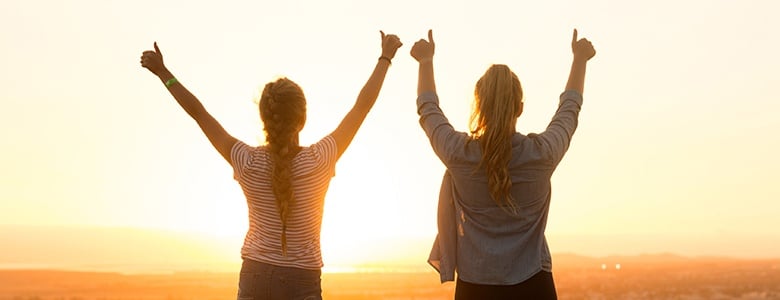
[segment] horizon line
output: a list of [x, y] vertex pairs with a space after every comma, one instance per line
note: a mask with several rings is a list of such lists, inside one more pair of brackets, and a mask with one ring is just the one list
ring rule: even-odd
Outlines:
[[[239, 262], [188, 264], [183, 263], [175, 264], [85, 264], [79, 265], [28, 263], [0, 263], [0, 272], [54, 272], [77, 273], [100, 273], [130, 275], [165, 275], [199, 273], [225, 274], [238, 272], [240, 266]], [[626, 266], [635, 263], [676, 263], [709, 262], [713, 260], [732, 262], [776, 262], [780, 268], [780, 257], [754, 258], [744, 258], [724, 256], [687, 256], [669, 252], [655, 253], [646, 253], [634, 255], [618, 255], [596, 256], [583, 255], [570, 252], [552, 253], [553, 259], [553, 267], [566, 269], [574, 266], [581, 267], [586, 264], [592, 264], [594, 269], [602, 267], [602, 264], [619, 264]], [[350, 265], [327, 264], [322, 269], [322, 273], [333, 274], [388, 273], [433, 273], [437, 272], [424, 261], [420, 263], [383, 263], [375, 262]], [[578, 262], [565, 261], [567, 256], [582, 260]], [[562, 267], [559, 261], [556, 265], [556, 257], [565, 259]]]

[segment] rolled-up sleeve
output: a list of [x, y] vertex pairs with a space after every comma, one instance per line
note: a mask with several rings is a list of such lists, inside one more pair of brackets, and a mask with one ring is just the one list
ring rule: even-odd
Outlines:
[[433, 149], [436, 154], [446, 166], [451, 159], [455, 149], [463, 149], [465, 134], [455, 131], [442, 111], [439, 106], [439, 99], [435, 92], [424, 92], [417, 97], [417, 111], [420, 118], [419, 122], [428, 137]]
[[578, 124], [578, 117], [583, 101], [582, 96], [579, 92], [571, 90], [566, 90], [560, 96], [559, 106], [554, 116], [544, 132], [540, 133], [539, 137], [544, 147], [547, 158], [556, 164], [561, 160], [568, 149], [570, 142]]

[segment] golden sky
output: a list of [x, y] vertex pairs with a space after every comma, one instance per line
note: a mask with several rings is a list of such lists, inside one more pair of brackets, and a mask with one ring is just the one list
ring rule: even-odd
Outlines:
[[[12, 0], [0, 2], [0, 129], [0, 225], [120, 227], [172, 230], [226, 238], [239, 245], [246, 228], [246, 206], [229, 167], [154, 76], [139, 65], [139, 55], [157, 40], [168, 66], [231, 134], [254, 145], [263, 141], [254, 98], [264, 83], [284, 75], [301, 84], [308, 99], [309, 118], [301, 137], [303, 144], [311, 143], [332, 131], [352, 104], [380, 54], [379, 30], [399, 35], [404, 44], [394, 60], [377, 103], [338, 166], [327, 198], [323, 229], [325, 262], [357, 260], [392, 242], [432, 240], [435, 233], [436, 200], [443, 167], [430, 149], [415, 115], [416, 64], [408, 54], [411, 45], [432, 27], [437, 42], [436, 73], [441, 105], [457, 129], [466, 130], [474, 83], [491, 63], [507, 64], [520, 76], [527, 105], [518, 125], [519, 132], [540, 132], [551, 118], [566, 79], [571, 58], [569, 44], [572, 27], [593, 42], [598, 52], [589, 65], [579, 128], [568, 153], [553, 177], [553, 196], [548, 228], [553, 252], [565, 251], [599, 255], [667, 251], [691, 255], [780, 256], [780, 209], [778, 179], [780, 143], [780, 103], [775, 91], [780, 84], [780, 43], [777, 38], [779, 1], [546, 1], [530, 4], [520, 1], [222, 1], [205, 4], [197, 1], [77, 1]], [[415, 242], [416, 252], [427, 253], [427, 244]], [[615, 244], [594, 245], [587, 237]]]

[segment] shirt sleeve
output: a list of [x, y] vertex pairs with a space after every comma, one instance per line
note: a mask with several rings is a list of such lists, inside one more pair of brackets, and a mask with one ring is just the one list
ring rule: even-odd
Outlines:
[[572, 137], [578, 125], [578, 117], [583, 101], [582, 96], [579, 92], [571, 90], [566, 90], [560, 96], [559, 106], [553, 118], [545, 130], [545, 131], [539, 134], [539, 138], [542, 142], [547, 158], [556, 164], [561, 160], [568, 149]]
[[335, 167], [337, 159], [337, 145], [335, 139], [330, 134], [322, 139], [318, 142], [311, 146], [313, 153], [314, 159], [317, 165], [324, 169], [329, 175], [331, 177], [335, 176]]
[[241, 141], [237, 141], [233, 146], [231, 150], [231, 160], [234, 172], [234, 179], [237, 180], [241, 177], [244, 171], [251, 162], [251, 152], [253, 148]]
[[417, 99], [417, 111], [420, 118], [419, 122], [428, 137], [433, 149], [436, 154], [446, 166], [451, 161], [456, 149], [463, 149], [465, 141], [465, 134], [459, 132], [454, 129], [440, 108], [438, 96], [433, 92], [426, 92], [419, 95]]

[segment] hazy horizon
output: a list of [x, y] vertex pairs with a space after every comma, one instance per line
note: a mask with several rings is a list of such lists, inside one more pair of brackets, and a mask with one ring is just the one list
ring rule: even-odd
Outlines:
[[[237, 272], [240, 267], [240, 247], [242, 239], [238, 238], [154, 229], [89, 227], [16, 226], [0, 225], [0, 244], [4, 246], [0, 254], [0, 269], [49, 269], [95, 271], [108, 271], [124, 273], [162, 273], [196, 271], [219, 272]], [[594, 259], [593, 269], [602, 263], [615, 263], [615, 259], [629, 259], [646, 257], [669, 256], [687, 259], [711, 258], [753, 260], [780, 259], [780, 255], [772, 255], [780, 242], [776, 236], [773, 243], [762, 244], [764, 251], [755, 251], [750, 255], [743, 255], [750, 252], [748, 248], [736, 249], [728, 252], [721, 249], [698, 255], [690, 249], [696, 241], [689, 238], [668, 238], [667, 242], [677, 244], [677, 249], [668, 249], [640, 243], [648, 237], [638, 236], [625, 237], [615, 236], [580, 236], [554, 235], [548, 237], [552, 247], [554, 267], [561, 264], [560, 258], [574, 256], [583, 259]], [[349, 258], [332, 253], [333, 245], [323, 244], [325, 272], [428, 272], [433, 271], [426, 261], [432, 238], [430, 239], [400, 239], [385, 242], [394, 246], [387, 250], [382, 247], [363, 247], [360, 242], [353, 243]], [[690, 240], [689, 244], [679, 243], [684, 240]], [[340, 250], [345, 245], [338, 245]]]
[[[701, 300], [707, 299], [732, 300], [767, 300], [780, 298], [780, 260], [768, 261], [742, 261], [666, 259], [662, 257], [650, 257], [646, 260], [637, 260], [619, 265], [599, 265], [594, 268], [592, 260], [580, 265], [573, 264], [555, 271], [556, 289], [560, 300], [601, 299], [631, 299], [635, 300], [678, 299]], [[93, 272], [46, 270], [0, 270], [0, 287], [0, 300], [39, 299], [43, 300], [72, 299], [94, 300], [113, 299], [121, 300], [156, 299], [176, 299], [207, 300], [236, 298], [238, 273], [182, 272], [163, 274], [120, 274], [108, 272]], [[322, 273], [322, 295], [324, 299], [355, 300], [390, 300], [407, 299], [450, 300], [454, 298], [455, 283], [450, 282], [442, 284], [434, 271], [417, 273]]]

